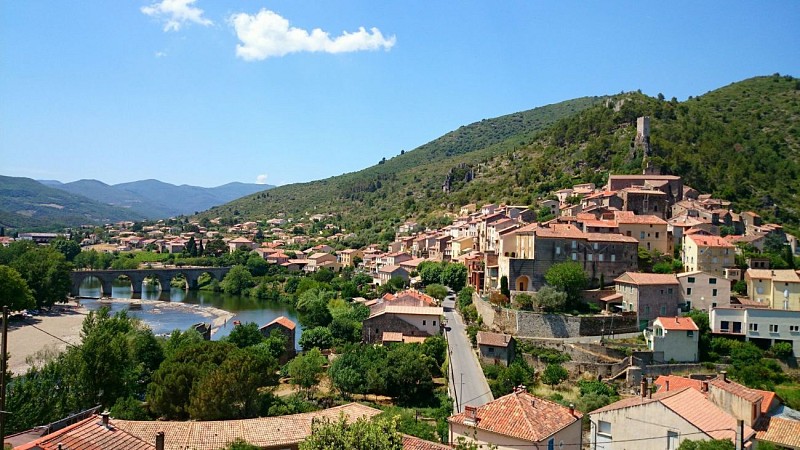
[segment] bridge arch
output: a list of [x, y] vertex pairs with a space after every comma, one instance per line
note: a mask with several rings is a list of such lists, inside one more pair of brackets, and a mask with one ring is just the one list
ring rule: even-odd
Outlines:
[[198, 284], [198, 278], [205, 273], [209, 274], [213, 279], [221, 281], [231, 268], [227, 267], [182, 267], [179, 268], [141, 269], [119, 270], [78, 270], [71, 272], [71, 287], [70, 294], [77, 297], [80, 293], [80, 286], [84, 279], [92, 276], [100, 281], [102, 286], [101, 291], [101, 296], [112, 296], [112, 282], [121, 276], [127, 276], [131, 281], [131, 289], [133, 294], [141, 294], [143, 283], [146, 277], [153, 277], [157, 278], [161, 287], [161, 292], [169, 292], [171, 288], [170, 282], [176, 275], [184, 275], [187, 289], [196, 289]]

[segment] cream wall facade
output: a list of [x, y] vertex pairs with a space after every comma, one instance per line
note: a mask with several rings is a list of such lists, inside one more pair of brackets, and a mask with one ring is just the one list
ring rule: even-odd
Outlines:
[[[657, 449], [676, 450], [682, 441], [687, 439], [696, 440], [706, 440], [711, 439], [699, 429], [668, 408], [656, 401], [633, 408], [626, 408], [590, 414], [590, 448], [594, 450], [634, 450]], [[668, 445], [668, 433], [676, 433], [674, 449]], [[610, 424], [610, 433], [601, 433], [600, 421]], [[641, 438], [652, 438], [645, 441]]]
[[751, 278], [747, 272], [745, 278], [747, 285], [748, 296], [751, 300], [769, 305], [771, 308], [778, 309], [800, 310], [800, 283], [787, 281], [778, 281], [771, 277], [767, 279], [761, 278]]
[[678, 274], [677, 278], [680, 284], [681, 303], [688, 303], [690, 309], [696, 309], [704, 311], [708, 311], [713, 307], [725, 307], [730, 305], [731, 290], [730, 281], [722, 277], [710, 273], [697, 271], [699, 272], [686, 272]]
[[682, 260], [685, 270], [690, 272], [697, 271], [702, 271], [710, 273], [720, 277], [724, 277], [724, 268], [733, 266], [735, 262], [735, 253], [734, 248], [724, 247], [704, 246], [700, 246], [689, 236], [685, 236], [683, 240], [682, 251]]
[[663, 254], [672, 255], [671, 243], [668, 237], [667, 228], [667, 223], [659, 224], [620, 223], [618, 225], [619, 233], [628, 236], [635, 238], [639, 241], [639, 247], [645, 248], [649, 251], [658, 251]]
[[[450, 442], [454, 443], [458, 442], [459, 437], [481, 444], [492, 444], [497, 446], [497, 450], [528, 450], [533, 449], [548, 450], [548, 441], [553, 440], [553, 448], [556, 450], [580, 449], [582, 444], [581, 425], [581, 421], [578, 420], [542, 441], [536, 442], [527, 441], [459, 424], [449, 423], [450, 437]], [[563, 447], [558, 446], [563, 442]]]
[[394, 316], [414, 326], [420, 330], [426, 332], [432, 336], [441, 334], [441, 316], [437, 314], [393, 314]]
[[665, 329], [658, 319], [653, 324], [652, 331], [646, 329], [644, 332], [645, 339], [650, 349], [655, 352], [663, 352], [664, 356], [664, 361], [668, 362], [673, 360], [676, 362], [694, 362], [698, 361], [698, 353], [699, 331], [673, 330]]

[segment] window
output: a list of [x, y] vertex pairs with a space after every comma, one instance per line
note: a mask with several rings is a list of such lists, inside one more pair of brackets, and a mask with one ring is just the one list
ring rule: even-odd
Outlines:
[[555, 443], [554, 438], [550, 438], [548, 441], [547, 445], [547, 449], [550, 450], [554, 450], [555, 448]]
[[662, 316], [666, 314], [666, 305], [662, 305], [660, 308], [660, 313]]
[[748, 330], [752, 332], [757, 332], [758, 330], [758, 324], [756, 323], [752, 323], [748, 324]]
[[678, 446], [678, 432], [668, 431], [667, 434], [667, 450], [677, 450]]
[[742, 329], [741, 322], [733, 322], [732, 332], [735, 333], [741, 333]]
[[691, 289], [690, 287], [686, 289], [686, 295], [691, 295], [692, 293], [692, 287]]
[[593, 254], [589, 253], [591, 254], [587, 254], [587, 261], [593, 261]]
[[610, 437], [612, 432], [611, 423], [609, 422], [600, 420], [599, 422], [598, 420], [598, 426], [597, 433], [600, 434], [605, 435]]
[[572, 249], [576, 249], [577, 247], [577, 242], [574, 240], [572, 240], [571, 243], [571, 247]]
[[716, 302], [712, 302], [712, 308], [716, 308], [717, 307], [717, 303]]
[[495, 347], [487, 347], [487, 352], [491, 354], [493, 354], [495, 349], [493, 348]]
[[649, 316], [650, 314], [650, 309], [651, 309], [649, 305], [645, 306], [645, 315]]
[[721, 321], [720, 326], [720, 331], [725, 332], [729, 332], [730, 330], [730, 322], [728, 321]]
[[422, 323], [423, 326], [427, 325], [426, 324], [426, 320], [423, 320]]
[[673, 294], [673, 288], [668, 288], [668, 294], [671, 294], [669, 295]]
[[800, 330], [800, 325], [789, 325], [789, 331], [792, 332], [799, 332]]
[[629, 304], [629, 311], [633, 311], [633, 304]]
[[435, 326], [436, 326], [436, 321], [434, 321], [436, 320], [432, 321], [432, 325]]
[[690, 300], [686, 300], [686, 306], [688, 310], [691, 310], [692, 309], [692, 305]]
[[718, 290], [716, 289], [712, 289], [712, 296], [716, 297], [718, 292]]
[[594, 244], [593, 242], [593, 248], [594, 250], [598, 250], [599, 249], [599, 245], [596, 241]]
[[640, 239], [645, 239], [645, 232], [643, 231], [641, 232], [640, 233]]
[[715, 278], [709, 278], [709, 284], [717, 284], [717, 279]]
[[556, 248], [555, 246], [555, 253], [556, 255], [560, 255], [561, 253], [561, 248], [557, 246]]
[[688, 330], [687, 333], [687, 337], [692, 338], [694, 337], [694, 331], [692, 330]]
[[657, 232], [655, 234], [655, 238], [656, 238], [658, 239], [660, 234], [661, 233]]
[[689, 283], [695, 283], [695, 277], [687, 277], [688, 284]]
[[779, 329], [778, 325], [776, 324], [770, 324], [769, 327], [769, 332], [772, 333], [778, 333]]
[[571, 259], [574, 261], [578, 260], [577, 259], [577, 253], [575, 252], [573, 252], [571, 256]]
[[656, 327], [654, 330], [655, 336], [659, 337], [663, 336], [663, 328], [661, 327]]

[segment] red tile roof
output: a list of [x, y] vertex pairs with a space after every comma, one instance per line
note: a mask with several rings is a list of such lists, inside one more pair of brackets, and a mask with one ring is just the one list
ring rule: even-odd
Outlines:
[[699, 331], [698, 327], [690, 317], [658, 317], [655, 319], [665, 330], [672, 331]]
[[725, 391], [742, 398], [752, 403], [762, 400], [763, 396], [758, 392], [753, 389], [748, 388], [727, 378], [724, 381], [722, 377], [718, 377], [709, 381], [709, 390], [713, 388], [717, 388]]
[[291, 320], [284, 316], [280, 316], [272, 321], [266, 325], [265, 326], [265, 327], [276, 323], [288, 329], [293, 330], [296, 328], [296, 324]]
[[402, 446], [403, 444], [403, 450], [451, 450], [451, 447], [446, 445], [424, 440], [413, 436], [407, 435], [403, 435]]
[[[235, 420], [215, 421], [139, 421], [111, 420], [112, 425], [143, 440], [155, 442], [155, 434], [159, 431], [165, 431], [165, 450], [218, 450], [238, 438], [256, 446], [273, 448], [278, 446], [287, 447], [298, 444], [307, 438], [311, 433], [312, 422], [322, 420], [337, 420], [342, 414], [350, 422], [362, 417], [370, 418], [380, 413], [377, 409], [355, 403], [344, 405], [314, 412], [282, 416]], [[103, 449], [119, 448], [112, 446]]]
[[483, 331], [479, 331], [476, 337], [478, 345], [487, 345], [497, 347], [507, 347], [511, 340], [512, 336], [504, 334]]
[[677, 277], [673, 274], [658, 274], [650, 273], [626, 272], [619, 276], [615, 281], [640, 285], [658, 285], [662, 284], [667, 285], [679, 284]]
[[794, 448], [800, 447], [800, 421], [792, 420], [776, 417], [772, 417], [762, 416], [756, 424], [756, 439], [760, 441], [762, 440], [771, 442], [785, 447]]
[[[580, 420], [583, 414], [577, 411], [570, 413], [570, 409], [554, 402], [536, 397], [526, 392], [515, 392], [499, 398], [482, 406], [477, 407], [476, 415], [477, 419], [476, 428], [482, 430], [531, 442], [539, 442]], [[470, 426], [466, 413], [462, 412], [447, 419], [451, 423]]]
[[678, 390], [689, 387], [701, 392], [702, 388], [702, 381], [685, 377], [670, 375], [660, 375], [654, 382], [654, 384], [657, 388], [658, 392], [666, 392], [666, 382], [669, 381], [669, 390], [672, 391]]
[[102, 424], [102, 419], [97, 414], [88, 418], [29, 443], [15, 448], [21, 450], [54, 450], [61, 448], [72, 450], [102, 450], [106, 449], [125, 450], [154, 450], [155, 434], [158, 430], [154, 431], [150, 439], [146, 441], [112, 425], [107, 427]]
[[733, 245], [725, 239], [718, 236], [710, 236], [692, 235], [687, 237], [692, 240], [696, 245], [701, 246], [707, 247], [730, 248], [734, 248], [734, 245]]

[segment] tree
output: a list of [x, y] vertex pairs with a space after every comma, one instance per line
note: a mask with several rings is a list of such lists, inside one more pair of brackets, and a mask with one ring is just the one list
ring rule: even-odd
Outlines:
[[581, 292], [587, 287], [587, 280], [584, 272], [582, 268], [578, 263], [572, 262], [553, 264], [547, 271], [545, 275], [545, 279], [547, 284], [567, 294], [567, 300], [574, 305], [581, 299]]
[[73, 261], [76, 256], [81, 253], [81, 248], [79, 244], [75, 241], [66, 239], [62, 236], [61, 236], [50, 242], [50, 246], [62, 253], [67, 261]]
[[510, 298], [510, 293], [507, 276], [503, 275], [500, 280], [500, 293], [507, 298]]
[[299, 386], [306, 390], [307, 397], [310, 395], [311, 389], [317, 385], [324, 371], [324, 366], [326, 359], [316, 347], [306, 353], [299, 355], [288, 363], [288, 371], [292, 384]]
[[514, 302], [517, 308], [521, 310], [526, 310], [530, 311], [533, 307], [533, 298], [531, 295], [524, 293], [520, 293], [514, 298]]
[[541, 310], [548, 312], [556, 312], [563, 311], [567, 303], [568, 298], [566, 293], [555, 289], [549, 286], [544, 286], [536, 293], [535, 300], [536, 306]]
[[26, 282], [36, 302], [38, 307], [49, 307], [58, 302], [65, 302], [71, 287], [71, 281], [70, 276], [71, 266], [66, 260], [63, 254], [51, 247], [35, 247], [21, 254], [9, 265], [17, 270]]
[[0, 305], [4, 306], [8, 306], [11, 311], [17, 311], [34, 307], [36, 303], [31, 292], [22, 276], [14, 269], [4, 265], [0, 265], [0, 292], [2, 292], [2, 300], [0, 300]]
[[[677, 450], [735, 450], [734, 442], [729, 439], [707, 440], [693, 441], [695, 440], [686, 439], [681, 442]], [[759, 441], [759, 448], [761, 447], [761, 443]]]
[[247, 258], [246, 266], [251, 275], [255, 277], [259, 277], [265, 275], [269, 270], [269, 265], [265, 259], [256, 253], [254, 253]]
[[299, 318], [302, 324], [307, 328], [320, 327], [324, 327], [330, 324], [332, 320], [332, 315], [329, 309], [328, 305], [334, 294], [330, 291], [313, 288], [302, 293], [297, 304], [297, 309], [300, 313]]
[[195, 236], [191, 236], [187, 242], [184, 249], [184, 253], [192, 257], [194, 257], [198, 256], [198, 250], [196, 241], [194, 237]]
[[314, 348], [323, 349], [329, 349], [333, 344], [333, 337], [330, 328], [321, 326], [304, 330], [298, 343], [305, 352]]
[[559, 384], [568, 378], [568, 373], [566, 369], [559, 364], [549, 364], [542, 373], [541, 379], [543, 383], [552, 386]]
[[222, 237], [218, 235], [213, 239], [207, 241], [204, 251], [206, 255], [209, 255], [219, 257], [228, 252], [228, 248], [227, 244], [223, 241]]
[[312, 431], [310, 436], [299, 445], [300, 450], [318, 450], [341, 449], [364, 450], [403, 450], [403, 436], [398, 430], [395, 420], [378, 419], [372, 420], [361, 418], [350, 424], [342, 414], [337, 421], [329, 421], [317, 422], [312, 425]]
[[436, 364], [434, 360], [423, 353], [420, 345], [398, 345], [392, 347], [388, 353], [385, 367], [386, 389], [387, 394], [398, 399], [399, 404], [407, 404], [416, 402], [433, 397], [434, 387], [430, 368]]
[[440, 283], [442, 278], [442, 272], [443, 272], [441, 263], [433, 261], [424, 261], [418, 265], [417, 270], [419, 274], [421, 283], [425, 285], [436, 283]]
[[466, 284], [467, 274], [467, 268], [463, 264], [457, 263], [449, 263], [444, 266], [441, 276], [441, 283], [449, 287], [454, 291], [457, 292], [464, 288]]
[[235, 264], [225, 276], [220, 285], [225, 293], [232, 294], [241, 294], [254, 285], [252, 276], [245, 266]]
[[447, 288], [443, 285], [434, 283], [426, 286], [425, 291], [426, 294], [440, 301], [444, 299], [447, 296], [448, 292]]
[[254, 322], [248, 322], [244, 324], [236, 325], [227, 337], [226, 340], [237, 346], [239, 348], [244, 348], [260, 344], [265, 338], [261, 333], [258, 325]]

